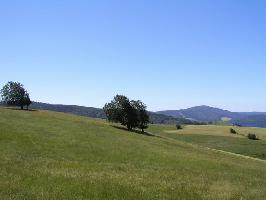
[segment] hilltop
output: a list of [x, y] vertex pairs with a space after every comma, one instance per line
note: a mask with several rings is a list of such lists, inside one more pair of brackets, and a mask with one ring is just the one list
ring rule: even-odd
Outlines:
[[199, 106], [193, 107], [187, 109], [175, 110], [169, 110], [161, 111], [157, 112], [157, 113], [174, 117], [182, 117], [187, 119], [205, 122], [227, 121], [231, 123], [236, 123], [242, 126], [243, 126], [266, 127], [266, 113], [264, 112], [258, 113], [260, 112], [233, 112], [229, 111], [204, 105], [203, 106]]
[[167, 115], [175, 117], [180, 116], [187, 118], [190, 118], [199, 121], [209, 122], [210, 121], [217, 121], [222, 120], [220, 119], [224, 117], [233, 118], [237, 118], [241, 116], [237, 113], [235, 113], [225, 110], [204, 105], [203, 106], [199, 106], [193, 107], [186, 109], [177, 110], [159, 111], [158, 113]]
[[[216, 151], [208, 146], [213, 143], [209, 140], [209, 144], [200, 144], [181, 135], [208, 134], [222, 142], [224, 138], [235, 138], [243, 136], [233, 136], [228, 132], [229, 128], [210, 126], [188, 126], [179, 133], [173, 125], [150, 125], [149, 136], [126, 131], [121, 127], [114, 124], [109, 124], [104, 120], [85, 117], [62, 113], [46, 111], [23, 111], [4, 108], [0, 108], [0, 194], [0, 199], [146, 199], [240, 199], [266, 199], [265, 183], [266, 177], [266, 164], [263, 160], [252, 158], [252, 152], [243, 152], [243, 156], [236, 154], [235, 150], [225, 146], [221, 151]], [[247, 148], [257, 141], [250, 141], [243, 137], [242, 139], [246, 141], [243, 145]], [[262, 131], [258, 133], [263, 142], [266, 134]], [[246, 131], [258, 131], [251, 129]], [[242, 145], [239, 139], [238, 145]], [[241, 133], [245, 131], [240, 128]]]

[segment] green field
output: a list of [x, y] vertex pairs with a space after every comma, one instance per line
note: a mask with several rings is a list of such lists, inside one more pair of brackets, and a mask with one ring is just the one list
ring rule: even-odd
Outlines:
[[[266, 129], [260, 128], [253, 128], [225, 126], [217, 126], [213, 125], [203, 126], [198, 126], [192, 125], [184, 126], [184, 129], [178, 130], [172, 125], [152, 125], [150, 130], [158, 135], [163, 136], [167, 138], [171, 138], [180, 141], [182, 141], [194, 144], [204, 147], [220, 150], [252, 157], [261, 159], [266, 160]], [[248, 133], [254, 133], [261, 139], [256, 141], [247, 139]], [[230, 127], [236, 130], [238, 134], [230, 134]]]
[[[135, 199], [260, 199], [266, 199], [266, 165], [264, 153], [266, 148], [265, 141], [266, 136], [265, 129], [245, 128], [238, 130], [242, 135], [252, 131], [257, 133], [262, 140], [258, 141], [250, 141], [241, 135], [230, 135], [228, 126], [188, 126], [183, 130], [177, 131], [174, 126], [166, 126], [152, 125], [148, 131], [156, 136], [142, 135], [116, 128], [101, 120], [92, 119], [73, 115], [44, 111], [23, 111], [0, 108], [0, 199]], [[261, 158], [256, 160], [251, 158], [212, 150], [205, 147]], [[254, 149], [257, 145], [259, 149]]]

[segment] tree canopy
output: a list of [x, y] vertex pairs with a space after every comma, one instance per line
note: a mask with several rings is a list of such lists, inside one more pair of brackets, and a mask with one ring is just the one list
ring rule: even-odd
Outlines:
[[140, 101], [133, 101], [135, 100], [130, 101], [126, 96], [120, 95], [116, 95], [113, 100], [109, 103], [106, 104], [103, 108], [107, 118], [109, 121], [117, 123], [121, 123], [121, 125], [126, 126], [128, 130], [132, 130], [134, 128], [138, 128], [142, 130], [144, 133], [144, 129], [148, 128], [149, 118], [149, 117], [148, 113], [146, 109], [146, 105]]
[[26, 106], [28, 110], [28, 107], [31, 103], [30, 96], [29, 94], [22, 84], [18, 82], [13, 82], [11, 81], [2, 87], [1, 92], [2, 102], [8, 105], [13, 106], [20, 106], [21, 109], [25, 108], [23, 107]]

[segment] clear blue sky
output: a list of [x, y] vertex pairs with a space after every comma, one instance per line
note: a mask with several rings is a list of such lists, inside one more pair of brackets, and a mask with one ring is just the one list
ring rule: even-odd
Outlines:
[[33, 100], [53, 103], [72, 104], [101, 107], [117, 93], [126, 95], [134, 99], [142, 99], [148, 106], [149, 110], [176, 109], [205, 104], [235, 111], [266, 111], [266, 0], [260, 0], [120, 0], [48, 0], [42, 1], [30, 0], [12, 0], [1, 2], [0, 9], [0, 85], [10, 80], [22, 82], [30, 92]]

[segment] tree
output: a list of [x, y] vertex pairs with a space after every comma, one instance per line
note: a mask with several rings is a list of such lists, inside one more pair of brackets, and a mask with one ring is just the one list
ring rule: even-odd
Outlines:
[[235, 134], [237, 134], [236, 129], [235, 131], [232, 127], [230, 130], [230, 133]]
[[253, 140], [259, 140], [259, 139], [256, 134], [252, 133], [249, 133], [248, 135], [248, 139]]
[[111, 102], [106, 104], [103, 109], [107, 117], [108, 121], [114, 122], [117, 123], [121, 123], [121, 125], [126, 126], [128, 130], [132, 130], [133, 128], [137, 127], [137, 115], [129, 100], [126, 96], [120, 95], [116, 95], [112, 101]]
[[178, 130], [184, 129], [183, 128], [181, 124], [177, 124], [176, 127], [177, 131]]
[[148, 126], [149, 120], [149, 116], [146, 110], [146, 105], [144, 104], [140, 101], [130, 101], [126, 96], [120, 95], [116, 95], [113, 100], [109, 103], [106, 104], [103, 109], [107, 117], [108, 121], [114, 122], [117, 123], [121, 123], [121, 125], [126, 126], [128, 130], [132, 130], [134, 128], [140, 128], [144, 133], [144, 131]]
[[14, 82], [10, 81], [2, 88], [1, 93], [2, 101], [6, 104], [12, 106], [20, 106], [21, 109], [23, 109], [26, 104], [27, 106], [28, 107], [31, 103], [30, 97], [29, 95], [22, 84], [18, 82]]
[[103, 109], [107, 117], [108, 121], [112, 121], [112, 122], [124, 124], [125, 123], [124, 114], [124, 110], [123, 108], [127, 101], [129, 101], [125, 96], [117, 95], [111, 102], [106, 104]]
[[144, 129], [147, 129], [148, 127], [149, 120], [149, 116], [147, 111], [147, 107], [144, 103], [139, 100], [137, 101], [131, 101], [132, 106], [134, 107], [137, 113], [138, 126], [139, 130], [140, 128], [143, 134], [144, 133]]
[[24, 98], [24, 103], [27, 107], [27, 111], [29, 109], [29, 105], [33, 102], [31, 100], [28, 92], [26, 92]]

